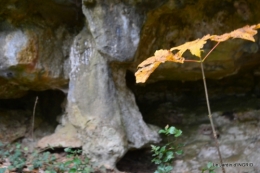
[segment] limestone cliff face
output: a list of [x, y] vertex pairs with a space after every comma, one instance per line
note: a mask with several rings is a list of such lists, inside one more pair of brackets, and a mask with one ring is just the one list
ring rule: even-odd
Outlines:
[[[166, 49], [200, 37], [206, 34], [221, 34], [249, 24], [259, 23], [260, 14], [258, 11], [260, 4], [257, 0], [242, 1], [209, 1], [205, 0], [193, 1], [183, 1], [167, 0], [158, 2], [142, 0], [137, 1], [99, 0], [53, 0], [26, 2], [28, 1], [10, 1], [0, 0], [1, 4], [0, 15], [0, 99], [20, 98], [30, 90], [42, 91], [50, 89], [58, 89], [68, 94], [63, 114], [55, 133], [39, 141], [39, 147], [46, 147], [49, 143], [58, 146], [58, 142], [51, 139], [59, 139], [64, 147], [83, 147], [84, 152], [93, 160], [108, 167], [114, 168], [117, 161], [131, 148], [140, 148], [151, 142], [159, 142], [159, 138], [156, 127], [146, 124], [136, 104], [134, 94], [127, 88], [125, 76], [127, 70], [134, 72], [138, 63], [152, 55], [156, 49]], [[205, 67], [207, 77], [217, 79], [234, 74], [241, 70], [254, 70], [259, 64], [259, 35], [256, 35], [256, 43], [234, 40], [221, 44], [206, 62]], [[197, 80], [201, 78], [198, 64], [175, 64], [165, 63], [158, 69], [148, 82], [154, 82], [162, 80]], [[205, 48], [205, 54], [213, 47], [213, 43], [209, 42]], [[67, 129], [71, 132], [66, 136]], [[73, 145], [72, 140], [76, 141]]]

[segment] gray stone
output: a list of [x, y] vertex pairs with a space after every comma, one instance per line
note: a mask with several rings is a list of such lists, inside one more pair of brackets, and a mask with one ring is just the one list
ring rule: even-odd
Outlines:
[[109, 61], [119, 61], [121, 62], [133, 60], [134, 55], [138, 46], [140, 37], [140, 33], [144, 17], [134, 6], [128, 6], [122, 3], [118, 3], [115, 1], [110, 1], [109, 3], [106, 1], [101, 1], [99, 0], [93, 8], [88, 8], [87, 6], [83, 6], [83, 13], [85, 14], [88, 25], [95, 41], [97, 50], [102, 54], [105, 54]]
[[8, 88], [0, 92], [0, 98], [10, 98], [19, 97], [24, 94], [29, 90], [35, 90], [58, 89], [64, 90], [64, 87], [68, 82], [69, 63], [68, 65], [69, 48], [72, 38], [63, 26], [53, 31], [49, 29], [44, 30], [40, 28], [34, 27], [32, 28], [27, 28], [21, 29], [17, 28], [5, 31], [0, 33], [0, 79], [1, 87]]
[[5, 110], [1, 110], [0, 113], [0, 141], [4, 143], [10, 143], [22, 137], [24, 137], [28, 129], [27, 130], [28, 122], [28, 112], [23, 111]]
[[[71, 64], [70, 82], [68, 96], [68, 104], [67, 109], [69, 122], [73, 124], [78, 129], [82, 143], [84, 152], [95, 162], [108, 168], [114, 168], [116, 163], [126, 152], [129, 148], [140, 148], [150, 142], [159, 142], [159, 137], [155, 128], [149, 128], [144, 122], [135, 102], [133, 94], [127, 89], [124, 79], [125, 69], [121, 68], [120, 66], [110, 67], [106, 58], [96, 50], [94, 39], [85, 28], [75, 39], [72, 47], [70, 56]], [[79, 42], [83, 42], [85, 46], [83, 49], [77, 46]]]
[[[224, 163], [230, 165], [225, 167], [226, 172], [232, 172], [236, 173], [243, 172], [248, 172], [257, 173], [260, 169], [257, 163], [258, 163], [256, 156], [260, 154], [257, 149], [260, 143], [259, 142], [258, 128], [255, 127], [260, 125], [257, 121], [253, 120], [242, 123], [238, 123], [238, 120], [230, 121], [217, 121], [224, 118], [219, 111], [212, 114], [217, 125], [216, 126], [219, 131], [220, 138], [218, 139], [223, 160]], [[174, 172], [184, 173], [187, 172], [201, 172], [202, 168], [207, 166], [205, 165], [210, 161], [216, 164], [219, 164], [218, 155], [213, 138], [213, 136], [209, 137], [201, 137], [204, 136], [208, 136], [208, 133], [203, 133], [204, 131], [201, 132], [201, 129], [210, 128], [210, 125], [201, 124], [197, 129], [197, 133], [194, 133], [194, 129], [190, 129], [191, 131], [186, 133], [191, 135], [189, 137], [185, 137], [184, 141], [188, 142], [184, 148], [184, 157], [177, 159], [174, 163]], [[251, 110], [253, 111], [240, 112], [238, 113], [242, 115], [253, 114], [256, 110]], [[215, 170], [217, 173], [221, 173], [223, 171], [219, 168]], [[234, 164], [241, 164], [239, 167]], [[242, 164], [248, 164], [243, 166]]]
[[55, 133], [44, 137], [39, 140], [37, 146], [40, 148], [45, 149], [49, 147], [54, 147], [61, 148], [61, 147], [65, 148], [69, 147], [70, 148], [78, 148], [82, 146], [82, 144], [80, 140], [79, 140], [77, 136], [77, 132], [75, 128], [70, 124], [66, 124], [65, 126], [58, 126], [55, 131]]

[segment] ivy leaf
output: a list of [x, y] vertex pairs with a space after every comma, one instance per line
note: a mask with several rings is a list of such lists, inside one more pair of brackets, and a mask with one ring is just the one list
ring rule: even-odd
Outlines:
[[70, 160], [68, 161], [66, 161], [64, 165], [66, 167], [72, 164], [74, 162]]
[[208, 162], [207, 165], [208, 170], [209, 169], [213, 167], [213, 163], [212, 162]]
[[177, 155], [182, 155], [183, 154], [183, 150], [179, 150], [175, 152]]
[[71, 148], [66, 148], [63, 150], [67, 153], [71, 153], [72, 152]]
[[161, 148], [159, 146], [151, 145], [152, 149], [152, 151], [157, 151]]
[[156, 164], [161, 164], [162, 163], [161, 159], [154, 158], [153, 160], [152, 158], [152, 162]]
[[160, 148], [160, 153], [162, 153], [166, 151], [166, 146], [164, 146]]
[[171, 151], [169, 151], [166, 153], [165, 162], [168, 162], [174, 158], [174, 153]]
[[69, 171], [69, 173], [76, 173], [77, 171], [77, 169], [73, 168], [72, 167]]
[[170, 51], [168, 50], [162, 50], [162, 49], [155, 52], [154, 56], [151, 57], [147, 59], [140, 64], [138, 66], [138, 70], [135, 74], [137, 83], [143, 83], [147, 80], [150, 75], [160, 64], [165, 62], [168, 61], [183, 63], [184, 59], [184, 58], [176, 56]]
[[170, 172], [173, 168], [172, 166], [166, 166], [165, 169], [166, 172]]
[[173, 136], [178, 137], [182, 134], [182, 131], [180, 130], [176, 130], [175, 133], [176, 134]]
[[170, 134], [172, 134], [176, 133], [176, 129], [177, 130], [175, 127], [171, 126], [168, 130], [169, 135]]
[[78, 158], [74, 158], [73, 161], [74, 165], [80, 165], [81, 164], [81, 160]]
[[165, 134], [167, 132], [165, 130], [161, 129], [160, 131], [159, 129], [159, 134]]

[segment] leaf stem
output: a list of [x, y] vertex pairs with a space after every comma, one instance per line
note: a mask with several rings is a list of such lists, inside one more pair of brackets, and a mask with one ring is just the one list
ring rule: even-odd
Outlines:
[[195, 62], [200, 63], [202, 61], [194, 60], [183, 60], [186, 62]]
[[[215, 128], [213, 121], [211, 112], [209, 99], [208, 96], [207, 86], [204, 72], [203, 61], [201, 61], [201, 68], [203, 80], [205, 93], [207, 105], [208, 111], [208, 115], [210, 122], [213, 133], [215, 143], [219, 157], [219, 159], [222, 166], [223, 164], [223, 162], [219, 147], [219, 145], [216, 133]], [[225, 173], [225, 170], [223, 166], [222, 167], [222, 172]], [[214, 49], [213, 47], [212, 51]]]
[[209, 55], [209, 53], [210, 55], [212, 51], [218, 46], [220, 42], [217, 42], [217, 43], [207, 54], [202, 61], [203, 63], [205, 60]]

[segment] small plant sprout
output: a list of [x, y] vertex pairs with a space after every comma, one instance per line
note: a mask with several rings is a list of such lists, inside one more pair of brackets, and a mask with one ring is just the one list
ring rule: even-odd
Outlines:
[[170, 173], [173, 168], [172, 163], [174, 157], [175, 159], [175, 155], [180, 155], [184, 152], [180, 149], [182, 146], [183, 145], [178, 145], [176, 148], [173, 144], [173, 142], [170, 142], [168, 137], [172, 135], [177, 138], [177, 137], [181, 136], [182, 132], [182, 131], [172, 126], [170, 127], [167, 125], [165, 128], [160, 130], [159, 133], [167, 136], [168, 142], [168, 143], [163, 146], [159, 146], [151, 145], [151, 150], [153, 154], [152, 156], [153, 156], [152, 162], [158, 165], [156, 170], [155, 173]]

